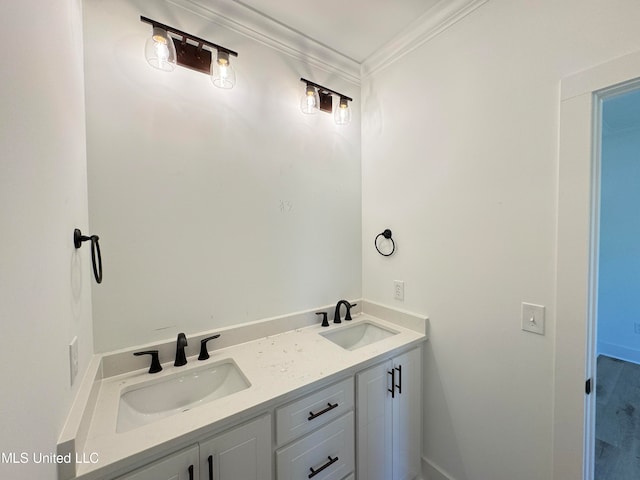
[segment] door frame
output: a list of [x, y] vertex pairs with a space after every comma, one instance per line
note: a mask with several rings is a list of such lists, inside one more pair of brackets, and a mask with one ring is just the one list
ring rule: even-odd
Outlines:
[[595, 436], [595, 395], [585, 395], [585, 380], [593, 377], [595, 372], [597, 249], [597, 228], [599, 193], [600, 115], [602, 98], [615, 90], [627, 88], [640, 77], [640, 52], [634, 52], [565, 78], [561, 80], [558, 179], [558, 204], [556, 258], [556, 319], [554, 373], [553, 450], [552, 472], [554, 480], [593, 480], [593, 448]]

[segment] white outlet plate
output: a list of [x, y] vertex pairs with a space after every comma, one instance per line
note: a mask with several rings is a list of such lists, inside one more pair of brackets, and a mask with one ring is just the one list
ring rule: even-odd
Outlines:
[[394, 280], [394, 299], [402, 301], [404, 300], [404, 281], [398, 280]]
[[73, 339], [69, 345], [69, 351], [70, 373], [70, 379], [71, 385], [73, 385], [78, 373], [78, 340], [76, 335]]
[[522, 330], [537, 334], [544, 335], [545, 331], [545, 307], [541, 305], [530, 304], [522, 302], [522, 309], [521, 322]]

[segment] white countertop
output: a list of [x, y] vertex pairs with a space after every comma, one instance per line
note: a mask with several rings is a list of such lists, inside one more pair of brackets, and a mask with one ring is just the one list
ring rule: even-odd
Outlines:
[[[77, 452], [86, 457], [97, 454], [98, 463], [77, 463], [77, 476], [87, 480], [97, 479], [132, 468], [145, 458], [193, 443], [218, 428], [227, 427], [231, 421], [241, 421], [266, 410], [315, 388], [314, 382], [326, 383], [357, 371], [362, 368], [426, 340], [426, 334], [365, 314], [357, 314], [352, 321], [323, 328], [319, 324], [292, 330], [220, 349], [211, 348], [209, 360], [198, 361], [196, 356], [188, 358], [187, 366], [174, 367], [172, 362], [163, 364], [163, 372], [151, 375], [145, 369], [101, 379], [94, 411], [84, 445], [77, 446]], [[251, 385], [246, 389], [191, 409], [123, 433], [117, 433], [116, 429], [120, 392], [124, 387], [142, 380], [154, 379], [220, 362], [226, 359], [233, 359]], [[367, 319], [399, 333], [353, 351], [344, 349], [318, 334], [354, 325]]]

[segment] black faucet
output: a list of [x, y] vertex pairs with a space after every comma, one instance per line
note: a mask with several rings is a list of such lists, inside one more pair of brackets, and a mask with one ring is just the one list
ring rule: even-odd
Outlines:
[[145, 354], [151, 355], [152, 359], [149, 371], [150, 374], [156, 373], [162, 371], [162, 367], [159, 361], [159, 355], [158, 350], [151, 350], [147, 351], [134, 352], [133, 355], [136, 356], [147, 355]]
[[176, 354], [175, 359], [174, 366], [184, 366], [187, 362], [185, 354], [185, 348], [188, 344], [187, 339], [184, 333], [179, 333], [177, 338], [176, 349]]
[[210, 336], [201, 340], [201, 348], [198, 360], [205, 360], [209, 358], [210, 357], [206, 346], [208, 341], [219, 338], [221, 334], [215, 334], [217, 335]]
[[340, 314], [340, 309], [342, 305], [346, 305], [346, 314], [344, 320], [347, 321], [353, 320], [350, 313], [350, 308], [358, 304], [351, 304], [346, 300], [340, 300], [337, 304], [335, 309], [333, 323], [341, 323]]
[[321, 326], [324, 327], [328, 327], [330, 326], [327, 318], [328, 314], [326, 311], [321, 311], [323, 312], [316, 312], [316, 315], [322, 315], [322, 319], [323, 318]]

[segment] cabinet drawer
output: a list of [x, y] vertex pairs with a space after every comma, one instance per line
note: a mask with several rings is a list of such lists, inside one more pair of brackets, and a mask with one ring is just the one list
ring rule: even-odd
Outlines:
[[321, 426], [345, 413], [353, 407], [354, 401], [354, 393], [353, 378], [349, 377], [341, 382], [334, 384], [291, 403], [276, 410], [276, 439], [278, 445], [282, 445]]
[[333, 421], [314, 432], [277, 451], [276, 455], [278, 480], [304, 480], [310, 478], [314, 480], [340, 480], [354, 470], [354, 415], [352, 411]]

